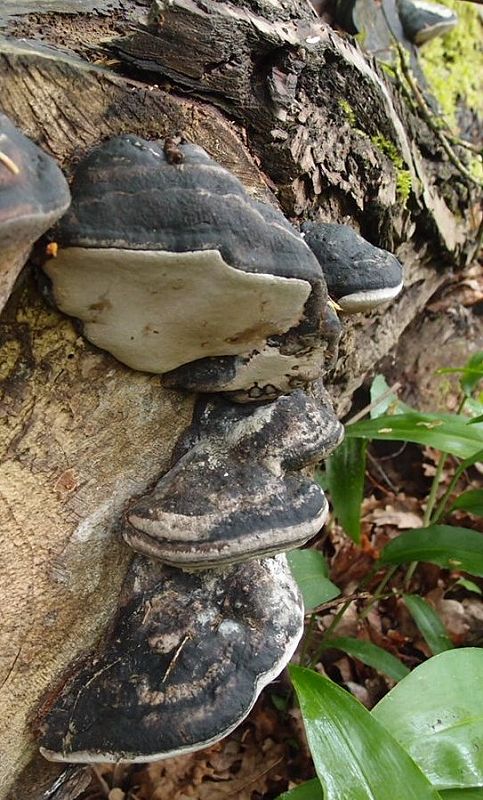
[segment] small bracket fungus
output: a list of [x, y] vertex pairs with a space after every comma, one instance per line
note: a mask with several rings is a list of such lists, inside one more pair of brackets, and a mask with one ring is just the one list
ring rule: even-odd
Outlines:
[[10, 294], [16, 278], [28, 258], [33, 243], [64, 213], [70, 202], [70, 195], [67, 183], [56, 162], [20, 132], [5, 115], [0, 113], [0, 312], [4, 306]]
[[339, 337], [339, 328], [327, 303], [327, 291], [319, 264], [301, 237], [280, 212], [252, 199], [238, 180], [194, 144], [177, 145], [180, 156], [173, 161], [162, 142], [148, 142], [131, 135], [116, 138], [96, 149], [78, 166], [72, 188], [73, 205], [55, 231], [59, 254], [43, 267], [52, 280], [54, 299], [61, 310], [82, 320], [86, 337], [132, 368], [167, 375], [167, 383], [195, 390], [232, 392], [239, 401], [276, 396], [318, 378]]
[[219, 399], [209, 401], [197, 420], [181, 439], [175, 451], [176, 464], [157, 484], [152, 492], [134, 503], [127, 512], [123, 533], [126, 542], [135, 549], [174, 566], [201, 569], [225, 563], [234, 563], [279, 552], [299, 546], [317, 533], [324, 524], [328, 511], [328, 505], [322, 490], [312, 478], [298, 471], [327, 456], [342, 441], [343, 429], [329, 406], [322, 406], [299, 389], [290, 395], [281, 397], [269, 404], [256, 406], [238, 405]]
[[421, 45], [428, 41], [453, 29], [458, 23], [458, 16], [449, 8], [441, 4], [419, 0], [397, 0], [397, 7], [402, 25], [407, 38], [416, 45]]
[[281, 672], [292, 656], [303, 632], [303, 604], [285, 558], [280, 557], [259, 562], [255, 561], [223, 571], [189, 574], [140, 557], [135, 560], [124, 588], [117, 620], [100, 655], [89, 659], [66, 684], [42, 723], [42, 754], [50, 760], [72, 762], [148, 762], [204, 748], [228, 734], [246, 717], [262, 689]]
[[336, 301], [344, 312], [351, 313], [370, 310], [395, 298], [403, 288], [402, 266], [394, 255], [369, 243], [347, 225], [307, 222], [302, 225], [302, 231], [306, 241], [316, 256], [323, 271], [330, 296]]

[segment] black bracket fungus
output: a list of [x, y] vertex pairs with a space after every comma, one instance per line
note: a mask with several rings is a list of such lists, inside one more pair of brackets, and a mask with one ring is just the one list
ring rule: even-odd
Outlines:
[[70, 202], [70, 192], [66, 181], [55, 161], [19, 131], [5, 115], [0, 113], [0, 312], [6, 303], [18, 274], [27, 260], [34, 242], [65, 212]]
[[301, 227], [305, 240], [316, 256], [324, 274], [330, 296], [335, 300], [344, 312], [351, 313], [371, 310], [395, 298], [403, 289], [403, 273], [401, 264], [396, 257], [387, 251], [374, 246], [364, 239], [349, 226], [339, 224], [306, 222]]
[[444, 5], [424, 0], [397, 0], [396, 4], [404, 31], [408, 39], [419, 46], [430, 40], [451, 30], [458, 24], [458, 17], [451, 9]]
[[153, 492], [137, 501], [128, 509], [123, 534], [126, 541], [133, 548], [174, 566], [199, 569], [266, 556], [300, 546], [320, 530], [327, 517], [328, 505], [322, 490], [308, 475], [301, 474], [300, 470], [325, 458], [342, 440], [343, 428], [329, 407], [321, 405], [302, 391], [298, 390], [267, 405], [248, 406], [236, 405], [220, 399], [209, 401], [199, 419], [186, 433], [175, 450], [177, 461], [173, 467], [158, 483]]
[[413, 68], [419, 73], [419, 69], [415, 49], [428, 41], [453, 29], [458, 23], [458, 17], [452, 10], [441, 4], [424, 0], [385, 0], [381, 3], [377, 3], [372, 0], [336, 0], [334, 11], [337, 23], [351, 34], [360, 36], [365, 50], [373, 54], [378, 60], [392, 62], [394, 58], [394, 40], [398, 41], [401, 46], [405, 48]]
[[120, 136], [97, 148], [78, 166], [72, 186], [73, 205], [53, 233], [59, 246], [57, 258], [49, 260], [44, 267], [52, 281], [55, 302], [62, 311], [83, 320], [85, 337], [134, 369], [168, 375], [168, 383], [193, 390], [230, 392], [239, 401], [258, 400], [257, 387], [271, 387], [262, 394], [265, 400], [316, 380], [332, 357], [340, 333], [327, 302], [327, 291], [321, 270], [308, 245], [279, 211], [252, 199], [237, 178], [208, 156], [202, 148], [192, 144], [176, 145], [182, 159], [175, 161], [165, 151], [164, 142], [148, 142], [133, 136]]
[[192, 574], [159, 565], [155, 561], [139, 557], [135, 560], [124, 588], [117, 620], [100, 655], [89, 659], [65, 685], [58, 700], [42, 723], [41, 751], [49, 760], [75, 762], [146, 762], [182, 754], [208, 746], [228, 734], [246, 717], [263, 687], [279, 673], [291, 658], [303, 632], [303, 608], [298, 589], [283, 555], [215, 572], [208, 571]]
[[[54, 298], [60, 309], [82, 321], [88, 339], [134, 369], [161, 374], [167, 384], [204, 392], [222, 392], [199, 401], [193, 422], [175, 446], [171, 468], [148, 494], [130, 503], [120, 527], [126, 542], [144, 555], [137, 556], [123, 590], [118, 618], [100, 651], [71, 676], [43, 719], [42, 751], [47, 758], [62, 761], [148, 761], [200, 749], [224, 737], [245, 718], [261, 690], [289, 661], [303, 632], [303, 604], [281, 551], [301, 545], [321, 529], [329, 509], [323, 492], [310, 475], [310, 468], [339, 445], [344, 431], [318, 381], [336, 355], [341, 324], [330, 304], [321, 266], [303, 238], [277, 210], [253, 200], [239, 181], [197, 146], [172, 140], [150, 143], [131, 135], [107, 141], [79, 164], [73, 181], [73, 205], [53, 233], [59, 253], [43, 266], [51, 279]], [[300, 389], [310, 383], [318, 399]]]

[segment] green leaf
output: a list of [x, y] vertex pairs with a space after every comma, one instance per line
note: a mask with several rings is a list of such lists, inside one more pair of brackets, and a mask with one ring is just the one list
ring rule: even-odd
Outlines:
[[[399, 402], [397, 397], [394, 393], [389, 392], [390, 388], [387, 383], [385, 377], [382, 375], [376, 375], [373, 380], [370, 389], [370, 402], [371, 406], [370, 415], [371, 419], [377, 418], [385, 413], [389, 407]], [[382, 399], [378, 402], [379, 396]]]
[[421, 561], [433, 563], [445, 568], [461, 570], [477, 576], [483, 577], [483, 534], [466, 528], [443, 525], [432, 525], [425, 528], [418, 528], [402, 533], [383, 548], [380, 559], [383, 564], [401, 564], [406, 562]]
[[299, 701], [309, 744], [317, 773], [323, 788], [325, 800], [403, 800], [437, 800], [439, 795], [405, 751], [354, 697], [328, 679], [310, 670], [292, 666], [290, 672]]
[[473, 490], [469, 490], [461, 494], [455, 501], [452, 506], [452, 509], [460, 509], [468, 511], [475, 515], [483, 516], [483, 489], [475, 489]]
[[[476, 788], [474, 789], [460, 789], [442, 790], [440, 793], [442, 800], [483, 800], [483, 788]], [[310, 798], [306, 799], [310, 800]]]
[[479, 461], [483, 460], [483, 449], [478, 451], [471, 457], [462, 461], [458, 466], [452, 479], [441, 501], [440, 502], [436, 513], [431, 521], [434, 523], [439, 522], [445, 512], [448, 500], [457, 484], [460, 477], [466, 469]]
[[442, 621], [437, 613], [423, 598], [418, 595], [413, 595], [405, 594], [403, 597], [406, 605], [420, 631], [432, 652], [435, 655], [453, 648], [453, 644]]
[[419, 765], [436, 788], [459, 788], [483, 786], [483, 650], [478, 648], [463, 648], [448, 651], [433, 657], [416, 668], [378, 703], [372, 711], [372, 715], [391, 733]]
[[461, 374], [460, 382], [463, 392], [469, 398], [478, 384], [483, 378], [483, 351], [479, 351], [472, 355], [464, 367], [454, 368], [449, 367], [438, 369], [435, 374]]
[[289, 702], [289, 698], [287, 696], [283, 696], [275, 693], [270, 693], [270, 698], [275, 709], [281, 712], [287, 711]]
[[322, 788], [318, 779], [313, 779], [302, 784], [291, 790], [280, 795], [276, 800], [324, 800]]
[[464, 371], [460, 379], [461, 386], [466, 396], [470, 397], [478, 384], [483, 378], [483, 351], [480, 351], [472, 355], [465, 366]]
[[424, 414], [414, 411], [397, 415], [386, 415], [373, 420], [364, 420], [346, 426], [346, 444], [349, 439], [361, 437], [365, 439], [395, 440], [408, 441], [430, 446], [461, 458], [470, 458], [483, 448], [483, 428], [481, 424], [468, 425], [466, 419], [460, 415], [440, 414]]
[[320, 605], [331, 600], [340, 595], [340, 590], [327, 577], [328, 572], [324, 557], [320, 552], [308, 549], [306, 550], [295, 550], [285, 553], [294, 577], [302, 594], [306, 611], [310, 611]]
[[408, 675], [410, 671], [402, 662], [391, 654], [371, 642], [365, 641], [350, 637], [336, 637], [325, 640], [327, 647], [333, 647], [341, 650], [349, 655], [358, 659], [367, 665], [389, 676], [398, 681]]
[[482, 591], [479, 586], [472, 581], [464, 578], [460, 578], [456, 581], [455, 586], [460, 585], [468, 591], [473, 592], [479, 595], [482, 595]]
[[468, 424], [473, 424], [483, 422], [483, 414], [476, 416], [468, 421]]
[[346, 439], [326, 461], [326, 473], [328, 489], [332, 503], [335, 516], [345, 531], [357, 545], [360, 541], [360, 517], [364, 486], [366, 450], [367, 444], [361, 439]]

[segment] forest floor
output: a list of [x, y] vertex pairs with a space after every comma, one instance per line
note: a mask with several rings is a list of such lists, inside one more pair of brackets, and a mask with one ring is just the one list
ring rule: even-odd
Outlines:
[[[377, 572], [367, 580], [381, 548], [401, 531], [422, 525], [425, 504], [439, 454], [436, 450], [399, 442], [378, 442], [371, 444], [366, 477], [366, 491], [361, 510], [362, 544], [356, 547], [333, 519], [313, 545], [324, 553], [330, 568], [330, 579], [341, 589], [341, 597], [321, 609], [312, 627], [310, 643], [301, 646], [294, 660], [299, 661], [301, 652], [315, 652], [319, 640], [349, 595], [354, 597], [337, 624], [336, 636], [350, 636], [371, 641], [413, 668], [432, 655], [400, 596], [406, 571], [398, 569], [378, 602], [370, 602], [382, 575]], [[265, 690], [246, 721], [228, 738], [203, 751], [147, 765], [85, 767], [65, 799], [82, 800], [275, 800], [279, 794], [314, 776], [314, 771], [301, 720], [286, 672]], [[472, 267], [456, 282], [449, 282], [426, 309], [424, 317], [415, 321], [400, 340], [398, 350], [377, 367], [390, 385], [397, 380], [401, 386], [399, 398], [423, 411], [455, 411], [459, 401], [457, 382], [449, 375], [435, 375], [437, 368], [463, 365], [472, 353], [483, 349], [483, 283], [479, 267]], [[461, 583], [462, 574], [421, 563], [412, 577], [409, 590], [423, 598], [438, 612], [454, 645], [483, 647], [483, 595], [483, 582], [473, 578], [473, 591]], [[353, 693], [369, 709], [395, 684], [393, 680], [337, 650], [327, 650], [313, 666]], [[483, 467], [475, 466], [465, 472], [457, 489], [482, 488]], [[483, 520], [458, 510], [449, 522], [483, 531]], [[439, 489], [443, 493], [454, 473], [455, 462], [448, 458]], [[368, 390], [364, 387], [355, 399], [354, 413], [368, 402]]]

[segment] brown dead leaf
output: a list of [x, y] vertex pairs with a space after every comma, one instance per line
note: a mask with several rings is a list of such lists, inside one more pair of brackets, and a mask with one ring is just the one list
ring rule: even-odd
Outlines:
[[469, 625], [466, 616], [466, 612], [463, 603], [453, 599], [446, 599], [444, 595], [444, 589], [441, 585], [426, 594], [425, 599], [435, 610], [442, 621], [450, 637], [455, 644], [462, 644], [465, 640], [469, 631]]
[[387, 525], [392, 525], [401, 530], [406, 530], [422, 526], [423, 522], [423, 518], [422, 514], [399, 507], [395, 507], [389, 504], [383, 509], [375, 509], [372, 513], [371, 517], [373, 522], [378, 526]]

